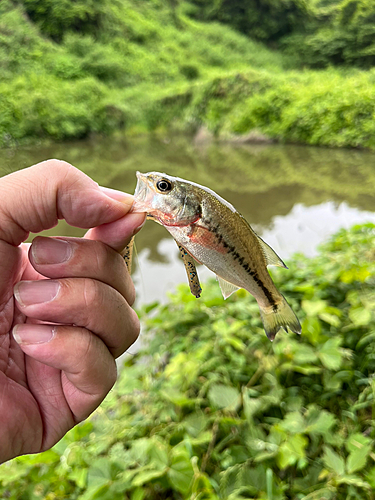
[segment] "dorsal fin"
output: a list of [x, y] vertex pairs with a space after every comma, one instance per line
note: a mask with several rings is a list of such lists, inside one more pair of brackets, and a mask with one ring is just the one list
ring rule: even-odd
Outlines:
[[265, 257], [267, 266], [276, 266], [283, 267], [287, 269], [287, 267], [285, 264], [271, 247], [266, 243], [257, 235], [258, 240], [261, 246], [263, 253]]
[[239, 289], [239, 287], [230, 283], [222, 278], [218, 276], [217, 275], [217, 279], [219, 283], [224, 299], [226, 299], [233, 293]]

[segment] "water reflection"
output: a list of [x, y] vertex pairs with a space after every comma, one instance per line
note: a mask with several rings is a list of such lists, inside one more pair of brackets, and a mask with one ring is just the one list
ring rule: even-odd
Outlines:
[[[209, 143], [198, 145], [188, 138], [179, 136], [167, 138], [146, 137], [106, 139], [93, 139], [89, 141], [0, 151], [0, 171], [2, 175], [52, 157], [69, 161], [103, 185], [130, 192], [134, 191], [136, 170], [145, 171], [156, 170], [192, 180], [212, 188], [229, 201], [241, 212], [259, 234], [286, 260], [297, 250], [312, 256], [316, 251], [316, 246], [341, 227], [348, 227], [354, 223], [375, 220], [375, 181], [374, 154], [369, 152], [346, 150], [337, 150], [285, 145], [240, 145]], [[178, 258], [177, 248], [164, 229], [149, 221], [137, 237], [140, 269], [136, 266], [134, 278], [137, 285], [139, 302], [146, 302], [161, 298], [178, 283], [185, 280], [184, 269]], [[69, 227], [63, 221], [47, 234], [82, 235], [82, 230]], [[203, 282], [208, 272], [201, 273]]]

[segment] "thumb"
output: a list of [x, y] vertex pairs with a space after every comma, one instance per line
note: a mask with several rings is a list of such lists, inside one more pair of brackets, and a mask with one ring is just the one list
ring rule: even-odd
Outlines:
[[92, 179], [71, 165], [63, 161], [55, 160], [48, 160], [32, 167], [11, 174], [0, 179], [0, 239], [12, 245], [17, 246], [28, 237], [29, 232], [38, 232], [55, 226], [59, 219], [64, 219], [71, 225], [83, 228], [89, 228], [115, 221], [127, 214], [131, 207], [133, 201], [133, 197], [124, 193], [122, 200], [107, 196]]

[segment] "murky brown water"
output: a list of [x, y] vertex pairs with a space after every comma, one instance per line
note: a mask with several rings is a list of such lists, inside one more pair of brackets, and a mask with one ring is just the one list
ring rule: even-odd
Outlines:
[[[211, 188], [233, 204], [244, 216], [258, 233], [287, 261], [297, 250], [313, 256], [318, 244], [342, 227], [348, 227], [355, 223], [370, 221], [375, 222], [375, 153], [359, 151], [327, 149], [285, 145], [241, 145], [209, 143], [198, 144], [186, 137], [155, 138], [151, 137], [109, 138], [46, 146], [36, 146], [11, 150], [0, 150], [0, 174], [4, 175], [48, 158], [64, 159], [82, 170], [103, 185], [130, 192], [134, 191], [136, 170], [145, 171], [156, 170], [192, 180]], [[173, 289], [178, 282], [185, 281], [184, 267], [179, 259], [176, 245], [163, 228], [152, 222], [148, 222], [137, 238], [138, 260], [134, 275], [138, 296], [138, 304], [164, 298], [167, 291]], [[82, 235], [82, 231], [62, 223], [47, 233], [55, 235]], [[202, 282], [210, 273], [201, 270], [200, 274]]]

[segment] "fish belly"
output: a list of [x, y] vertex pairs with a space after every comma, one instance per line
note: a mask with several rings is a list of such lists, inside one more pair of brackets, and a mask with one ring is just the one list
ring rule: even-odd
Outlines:
[[239, 263], [237, 258], [223, 246], [218, 245], [213, 237], [210, 246], [210, 235], [205, 234], [203, 242], [197, 239], [192, 239], [188, 228], [168, 227], [168, 230], [175, 240], [189, 252], [197, 262], [204, 265], [219, 277], [240, 288], [244, 288], [257, 298], [261, 299], [259, 286], [249, 272], [253, 271], [251, 264], [245, 263], [250, 271], [246, 271], [244, 267]]

